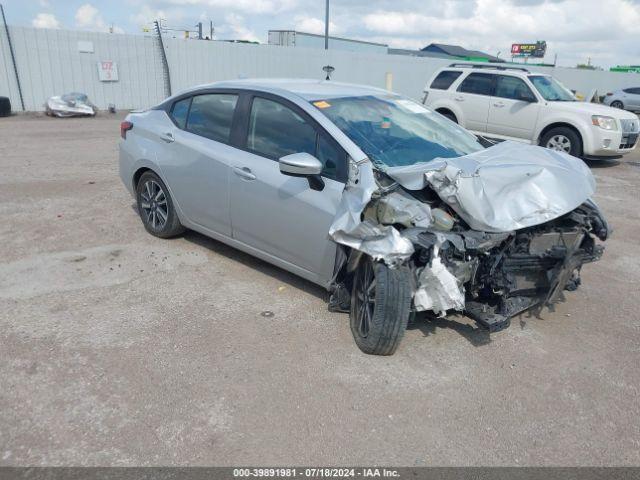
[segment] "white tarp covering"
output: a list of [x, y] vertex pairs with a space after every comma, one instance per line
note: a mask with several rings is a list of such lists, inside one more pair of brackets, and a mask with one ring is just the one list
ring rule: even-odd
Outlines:
[[564, 153], [514, 142], [503, 142], [486, 149], [459, 158], [439, 159], [406, 167], [391, 167], [386, 170], [387, 174], [408, 190], [419, 190], [429, 185], [436, 191], [442, 200], [450, 205], [474, 230], [492, 232], [506, 232], [541, 224], [567, 213], [579, 206], [595, 193], [595, 180], [589, 169], [582, 160]]
[[50, 115], [60, 117], [83, 116], [92, 116], [96, 115], [97, 108], [89, 101], [87, 95], [80, 93], [71, 93], [60, 96], [54, 96], [49, 98], [46, 103], [46, 112]]

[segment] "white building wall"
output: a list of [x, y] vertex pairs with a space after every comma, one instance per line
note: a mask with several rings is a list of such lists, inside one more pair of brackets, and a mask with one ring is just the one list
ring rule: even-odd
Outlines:
[[[85, 92], [99, 108], [106, 109], [111, 102], [121, 109], [147, 108], [160, 102], [164, 97], [162, 62], [156, 39], [151, 36], [37, 29], [25, 27], [10, 27], [27, 110], [41, 111], [48, 96], [76, 91]], [[256, 77], [289, 77], [324, 78], [323, 66], [329, 64], [336, 68], [332, 80], [366, 84], [384, 88], [387, 72], [392, 73], [392, 90], [417, 100], [421, 99], [425, 84], [438, 68], [451, 64], [450, 60], [322, 49], [190, 40], [178, 38], [164, 38], [165, 49], [170, 69], [173, 92], [200, 84], [222, 80]], [[564, 68], [531, 67], [531, 70], [553, 74], [568, 87], [587, 94], [594, 87], [602, 94], [623, 87], [640, 86], [640, 74], [580, 70]], [[20, 103], [4, 31], [0, 35], [0, 95], [10, 96], [14, 111], [20, 111]], [[108, 60], [117, 62], [119, 77], [118, 82], [99, 82], [96, 62]], [[77, 50], [79, 40], [93, 42], [95, 53], [82, 53]]]

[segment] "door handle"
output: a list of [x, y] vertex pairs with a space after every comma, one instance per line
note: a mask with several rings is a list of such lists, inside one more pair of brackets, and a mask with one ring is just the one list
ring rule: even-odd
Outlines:
[[249, 180], [254, 180], [257, 178], [256, 177], [248, 167], [236, 167], [238, 166], [232, 168], [235, 174], [242, 178]]
[[505, 106], [506, 105], [502, 102], [497, 102], [493, 104], [494, 107], [501, 108]]
[[462, 102], [464, 101], [464, 97], [460, 96], [458, 96], [454, 98], [455, 101]]
[[165, 133], [160, 135], [160, 138], [167, 143], [171, 143], [175, 141], [175, 139], [172, 133], [168, 132]]

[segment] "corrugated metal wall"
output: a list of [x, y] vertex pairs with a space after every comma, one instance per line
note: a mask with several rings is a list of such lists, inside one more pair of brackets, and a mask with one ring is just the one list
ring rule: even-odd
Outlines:
[[[160, 102], [164, 96], [161, 58], [156, 39], [152, 36], [111, 34], [89, 32], [10, 27], [27, 110], [41, 110], [48, 96], [76, 91], [85, 92], [99, 108], [104, 109], [111, 103], [122, 109], [145, 108]], [[292, 77], [323, 78], [322, 66], [329, 64], [336, 68], [332, 78], [337, 81], [367, 84], [384, 88], [386, 72], [393, 75], [393, 90], [419, 100], [424, 85], [437, 69], [448, 64], [449, 60], [316, 49], [165, 38], [165, 45], [174, 93], [182, 89], [219, 80], [255, 77]], [[561, 68], [547, 68], [531, 67], [536, 71], [541, 70], [554, 75], [570, 88], [586, 93], [596, 87], [601, 95], [617, 88], [640, 85], [640, 74], [590, 71]], [[0, 94], [11, 98], [14, 110], [19, 110], [19, 99], [5, 33], [1, 28], [0, 35]], [[101, 82], [98, 78], [97, 62], [110, 60], [117, 62], [119, 77], [118, 82]], [[94, 53], [81, 53], [78, 48], [78, 41], [93, 42]]]
[[[154, 37], [135, 35], [117, 35], [89, 32], [10, 27], [26, 109], [40, 111], [49, 96], [76, 91], [86, 93], [99, 108], [106, 108], [111, 102], [120, 108], [133, 108], [152, 105], [161, 100], [163, 95], [162, 74], [159, 52]], [[1, 33], [0, 66], [7, 66], [0, 75], [0, 96], [9, 93], [14, 110], [19, 110], [19, 99], [8, 49], [5, 31]], [[99, 82], [97, 62], [111, 60], [118, 62], [119, 82]], [[79, 52], [78, 41], [93, 42], [94, 53]]]

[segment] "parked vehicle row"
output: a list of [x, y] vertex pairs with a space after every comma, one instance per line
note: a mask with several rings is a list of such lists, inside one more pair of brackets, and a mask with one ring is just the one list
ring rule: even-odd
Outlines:
[[[120, 177], [136, 200], [140, 217], [149, 234], [166, 239], [190, 228], [263, 259], [326, 288], [331, 292], [330, 309], [349, 312], [351, 329], [357, 346], [365, 353], [387, 355], [395, 352], [413, 311], [443, 315], [450, 310], [462, 311], [491, 331], [503, 330], [517, 313], [557, 302], [564, 290], [578, 288], [582, 265], [600, 259], [608, 232], [606, 221], [592, 200], [596, 182], [584, 162], [565, 153], [507, 141], [488, 148], [476, 136], [416, 102], [377, 88], [311, 80], [247, 80], [217, 83], [188, 90], [147, 111], [129, 114], [121, 126]], [[463, 88], [465, 102], [481, 104], [483, 91], [509, 92], [521, 99], [531, 95], [516, 78], [473, 78]], [[448, 72], [449, 80], [437, 79], [439, 87], [449, 82], [454, 91], [472, 73], [461, 69]], [[479, 107], [468, 116], [452, 110], [479, 132], [484, 132]], [[545, 85], [549, 96], [559, 88], [549, 79], [527, 79], [527, 83]]]
[[607, 106], [577, 101], [572, 93], [552, 76], [531, 72], [524, 68], [487, 65], [453, 64], [436, 73], [425, 89], [424, 104], [478, 135], [503, 140], [512, 140], [542, 146], [587, 159], [617, 158], [632, 151], [637, 143], [640, 132], [640, 121], [635, 114]]

